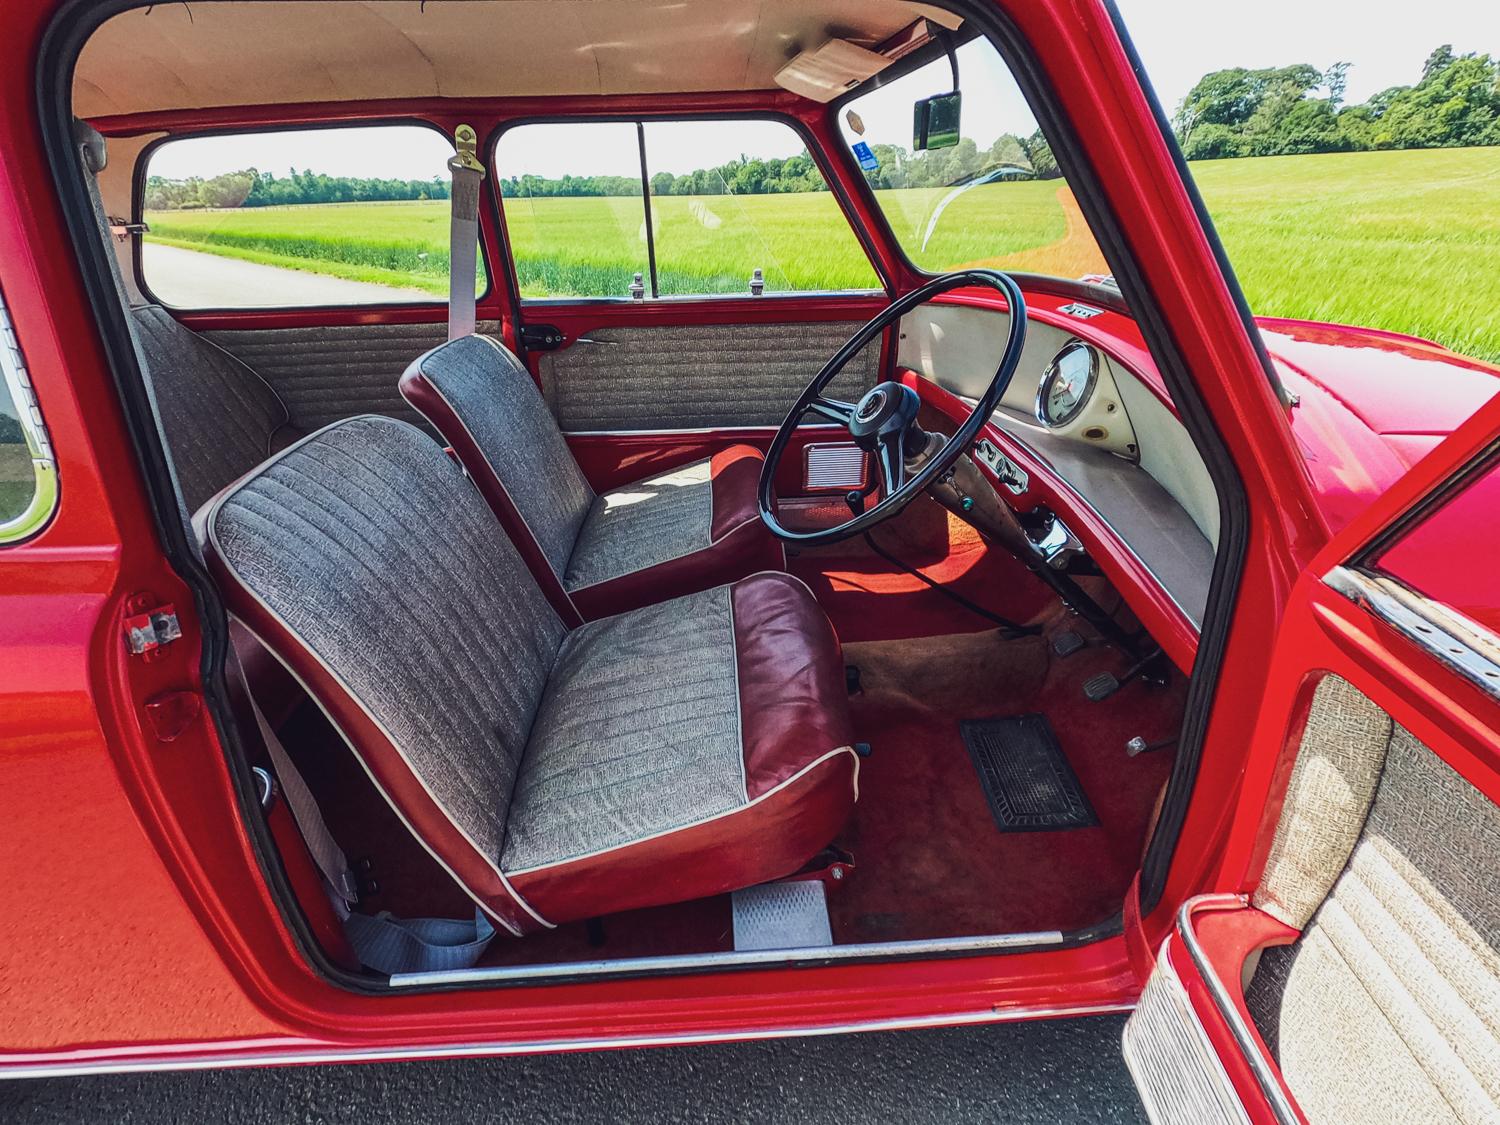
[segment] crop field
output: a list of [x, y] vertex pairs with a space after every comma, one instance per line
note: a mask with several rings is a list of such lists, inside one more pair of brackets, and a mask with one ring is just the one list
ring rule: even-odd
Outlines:
[[[1500, 363], [1500, 148], [1315, 155], [1199, 162], [1191, 167], [1253, 310], [1260, 314], [1362, 324], [1426, 336], [1466, 354]], [[762, 269], [767, 290], [873, 288], [875, 277], [829, 193], [655, 198], [651, 210], [659, 280], [663, 294], [744, 293], [753, 268]], [[147, 213], [153, 241], [265, 263], [444, 294], [447, 275], [447, 204], [441, 201]], [[1071, 199], [1057, 180], [989, 184], [948, 199], [935, 223], [931, 214], [951, 194], [942, 188], [880, 192], [898, 234], [918, 265], [933, 269], [979, 263], [1068, 276], [1107, 271]], [[639, 198], [507, 199], [508, 231], [525, 295], [625, 295], [634, 273], [647, 273], [645, 223]]]

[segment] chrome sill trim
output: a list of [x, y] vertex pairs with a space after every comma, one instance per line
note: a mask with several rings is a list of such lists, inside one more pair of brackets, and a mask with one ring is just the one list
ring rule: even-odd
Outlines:
[[1279, 1125], [1301, 1125], [1301, 1119], [1290, 1103], [1272, 1067], [1208, 958], [1193, 930], [1192, 917], [1197, 911], [1205, 909], [1242, 909], [1248, 907], [1248, 899], [1241, 895], [1220, 893], [1194, 896], [1183, 902], [1176, 915], [1176, 930], [1196, 970], [1205, 984], [1218, 1012], [1225, 1022]]
[[1065, 938], [1060, 930], [963, 938], [950, 938], [776, 950], [732, 951], [623, 959], [554, 963], [397, 974], [389, 978], [392, 989], [430, 987], [440, 985], [539, 981], [562, 977], [575, 980], [737, 968], [778, 968], [821, 965], [874, 958], [885, 959], [912, 958], [1009, 950], [1061, 944]]
[[557, 1039], [515, 1043], [476, 1042], [417, 1048], [351, 1048], [263, 1051], [242, 1053], [210, 1052], [166, 1059], [90, 1060], [17, 1065], [0, 1063], [0, 1079], [35, 1079], [143, 1072], [168, 1072], [316, 1063], [325, 1064], [408, 1061], [574, 1052], [606, 1049], [681, 1046], [730, 1042], [765, 1041], [785, 1038], [980, 1025], [1050, 1018], [1067, 1018], [1126, 1013], [1134, 1009], [1132, 1004], [1094, 1004], [1075, 1006], [998, 1007], [932, 1016], [919, 1016], [753, 1030], [724, 1030], [652, 1036], [630, 1036]]
[[1436, 660], [1464, 677], [1494, 698], [1500, 699], [1500, 641], [1489, 630], [1454, 610], [1422, 595], [1391, 578], [1338, 565], [1326, 574], [1323, 581], [1331, 588], [1387, 623], [1420, 647]]

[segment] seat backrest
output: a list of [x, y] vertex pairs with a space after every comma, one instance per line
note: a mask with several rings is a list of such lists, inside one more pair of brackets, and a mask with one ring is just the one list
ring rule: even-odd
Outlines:
[[493, 339], [472, 335], [443, 344], [415, 359], [400, 379], [401, 394], [433, 425], [451, 447], [500, 522], [520, 550], [549, 599], [567, 621], [578, 620], [561, 586], [573, 549], [595, 497], [532, 377], [516, 356]]
[[288, 411], [273, 389], [239, 360], [181, 324], [159, 305], [148, 305], [130, 309], [137, 340], [145, 354], [161, 421], [189, 511], [194, 511], [215, 493], [259, 463], [295, 434]]
[[519, 933], [541, 924], [511, 890], [498, 865], [519, 765], [547, 680], [567, 631], [480, 497], [433, 439], [407, 423], [375, 415], [334, 423], [281, 452], [216, 498], [199, 522], [206, 556], [231, 612], [294, 672], [332, 720], [384, 796], [419, 840], [499, 923]]
[[75, 122], [75, 138], [100, 229], [116, 279], [116, 291], [127, 308], [138, 357], [153, 394], [162, 428], [188, 511], [194, 511], [220, 489], [256, 465], [277, 447], [296, 435], [290, 425], [290, 415], [274, 389], [239, 360], [181, 324], [157, 304], [130, 307], [115, 253], [114, 237], [101, 200], [97, 179], [107, 160], [105, 138], [84, 122]]
[[1315, 692], [1255, 906], [1303, 932], [1295, 943], [1265, 950], [1246, 993], [1247, 1007], [1309, 1122], [1500, 1121], [1500, 807], [1344, 679], [1328, 675]]

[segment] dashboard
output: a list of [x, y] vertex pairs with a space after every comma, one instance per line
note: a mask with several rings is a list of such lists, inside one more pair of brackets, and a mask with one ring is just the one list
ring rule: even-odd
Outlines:
[[[1098, 331], [1083, 339], [1072, 330], [1101, 312], [1073, 301], [1029, 316], [1021, 363], [974, 451], [1011, 507], [1022, 513], [1046, 506], [1062, 526], [1049, 537], [1085, 550], [1105, 569], [1112, 555], [1129, 565], [1121, 591], [1143, 619], [1127, 578], [1142, 575], [1192, 633], [1192, 649], [1204, 616], [1219, 534], [1219, 508], [1211, 478], [1189, 435], [1160, 391], [1138, 375], [1105, 345]], [[913, 311], [900, 324], [898, 363], [916, 376], [923, 398], [941, 407], [945, 398], [972, 405], [991, 380], [1009, 329], [1009, 312], [975, 305], [932, 303]]]

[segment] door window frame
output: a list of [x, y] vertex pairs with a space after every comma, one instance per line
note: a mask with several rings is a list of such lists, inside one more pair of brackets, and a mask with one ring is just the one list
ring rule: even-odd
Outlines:
[[[793, 301], [805, 298], [895, 296], [895, 283], [882, 266], [876, 240], [861, 221], [842, 179], [815, 134], [797, 117], [773, 110], [695, 113], [669, 108], [617, 114], [562, 114], [522, 116], [503, 120], [486, 140], [486, 164], [498, 220], [498, 234], [506, 262], [507, 278], [516, 308], [526, 309], [568, 306], [693, 304], [728, 301]], [[744, 293], [661, 295], [657, 293], [654, 229], [649, 217], [651, 195], [643, 145], [642, 150], [642, 204], [648, 240], [647, 257], [651, 274], [645, 299], [622, 296], [556, 296], [529, 298], [521, 296], [519, 275], [505, 211], [505, 198], [500, 188], [502, 170], [498, 158], [499, 145], [506, 134], [520, 126], [543, 124], [634, 124], [641, 128], [651, 123], [706, 122], [715, 121], [772, 121], [787, 126], [798, 137], [823, 180], [868, 262], [878, 284], [874, 288], [769, 292], [753, 298], [747, 289]]]

